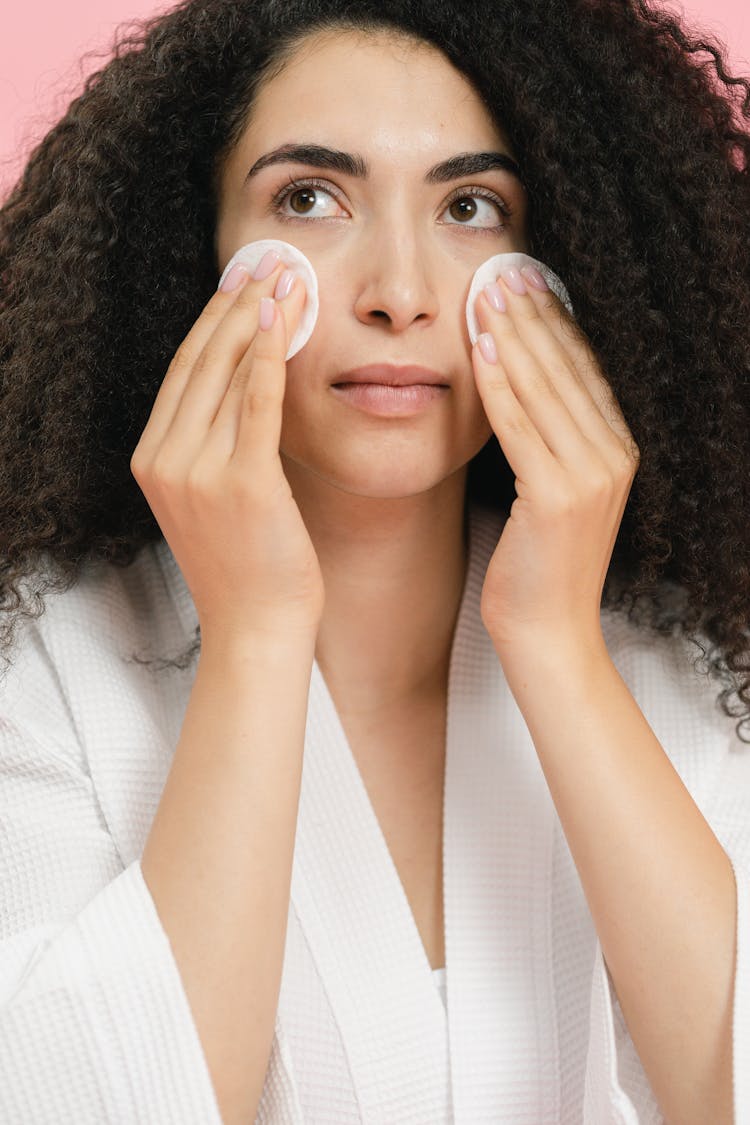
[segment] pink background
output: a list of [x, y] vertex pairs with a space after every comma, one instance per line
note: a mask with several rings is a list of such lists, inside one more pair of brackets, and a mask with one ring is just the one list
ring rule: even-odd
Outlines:
[[[86, 75], [101, 67], [109, 56], [116, 26], [170, 9], [171, 0], [97, 0], [95, 5], [89, 0], [23, 0], [13, 5], [12, 14], [3, 16], [0, 40], [0, 198], [4, 198], [20, 172], [25, 158], [54, 122], [63, 115], [69, 102], [79, 93]], [[732, 73], [750, 77], [750, 5], [747, 0], [661, 0], [665, 7], [676, 13], [682, 13], [694, 28], [712, 35], [728, 46]], [[82, 57], [88, 52], [94, 53], [87, 60]]]

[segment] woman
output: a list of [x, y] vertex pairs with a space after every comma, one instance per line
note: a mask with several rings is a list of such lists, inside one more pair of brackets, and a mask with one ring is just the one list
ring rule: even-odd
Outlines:
[[[192, 0], [126, 40], [35, 152], [2, 213], [3, 507], [7, 669], [2, 688], [3, 925], [0, 964], [0, 1118], [13, 1121], [267, 1121], [750, 1122], [750, 1007], [750, 760], [740, 738], [747, 711], [747, 569], [748, 139], [735, 114], [721, 55], [641, 3], [327, 4]], [[290, 243], [313, 263], [320, 289], [319, 317], [307, 346], [284, 362], [307, 295], [282, 255], [216, 283], [239, 246], [266, 237]], [[487, 257], [513, 250], [534, 255], [565, 279], [575, 321], [534, 271], [502, 273], [475, 303], [482, 336], [472, 347], [463, 314], [470, 280]], [[418, 378], [435, 383], [431, 391], [351, 390], [353, 382]], [[688, 637], [702, 644], [713, 679], [695, 670]], [[711, 51], [722, 87], [693, 54]]]

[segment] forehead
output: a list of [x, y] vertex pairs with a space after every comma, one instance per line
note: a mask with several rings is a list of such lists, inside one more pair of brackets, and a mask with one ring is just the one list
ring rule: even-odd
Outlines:
[[410, 158], [420, 163], [433, 158], [437, 149], [465, 150], [473, 147], [510, 149], [505, 133], [494, 121], [470, 81], [433, 45], [381, 32], [338, 31], [311, 35], [297, 47], [281, 71], [264, 83], [257, 93], [242, 148], [262, 150], [299, 135], [361, 151], [368, 150], [376, 161], [378, 153], [410, 163]]

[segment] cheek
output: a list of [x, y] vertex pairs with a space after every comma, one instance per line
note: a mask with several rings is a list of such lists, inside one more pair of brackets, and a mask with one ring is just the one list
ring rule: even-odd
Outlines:
[[319, 337], [330, 340], [335, 340], [335, 329], [341, 322], [351, 301], [335, 278], [329, 277], [327, 272], [322, 270], [319, 265], [313, 262], [318, 284], [318, 297], [319, 309], [315, 328], [310, 342], [315, 343]]
[[343, 370], [352, 358], [351, 349], [344, 338], [343, 327], [345, 320], [345, 296], [334, 290], [318, 275], [318, 314], [311, 336], [303, 348], [287, 362], [287, 385], [290, 392], [302, 383], [306, 387], [319, 386], [321, 382], [327, 383], [338, 370]]

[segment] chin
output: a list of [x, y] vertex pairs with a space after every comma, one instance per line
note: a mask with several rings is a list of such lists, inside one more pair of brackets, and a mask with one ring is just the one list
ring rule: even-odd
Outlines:
[[349, 495], [381, 500], [407, 498], [432, 490], [455, 471], [454, 467], [425, 466], [424, 459], [415, 458], [412, 464], [394, 464], [394, 458], [380, 458], [372, 457], [369, 462], [364, 454], [356, 464], [315, 464], [308, 461], [294, 459], [294, 472], [308, 473], [333, 488]]
[[441, 482], [432, 481], [428, 484], [423, 486], [414, 482], [410, 484], [405, 483], [389, 485], [377, 484], [373, 482], [369, 485], [353, 484], [349, 482], [335, 482], [335, 487], [351, 496], [358, 496], [362, 498], [376, 500], [394, 500], [411, 498], [427, 492]]

